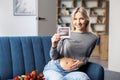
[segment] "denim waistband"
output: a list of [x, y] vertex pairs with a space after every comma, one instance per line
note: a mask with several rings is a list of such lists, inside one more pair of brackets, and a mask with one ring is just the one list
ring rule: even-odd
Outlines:
[[48, 63], [44, 68], [44, 70], [54, 70], [60, 72], [67, 73], [79, 70], [77, 69], [73, 69], [75, 70], [69, 71], [65, 70], [61, 67], [59, 59], [57, 60], [52, 60], [49, 62]]
[[54, 61], [56, 65], [60, 70], [65, 71], [62, 67], [61, 68], [60, 61], [58, 60], [56, 60]]
[[62, 68], [60, 64], [60, 60], [55, 60], [55, 63], [57, 67], [61, 70], [65, 72], [69, 72], [76, 71], [79, 69], [77, 68], [71, 71], [67, 71]]

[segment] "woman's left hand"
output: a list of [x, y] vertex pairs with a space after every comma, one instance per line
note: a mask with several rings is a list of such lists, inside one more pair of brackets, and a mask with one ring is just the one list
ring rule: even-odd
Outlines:
[[74, 63], [70, 66], [70, 70], [73, 70], [80, 67], [84, 64], [84, 62], [79, 60], [74, 60]]

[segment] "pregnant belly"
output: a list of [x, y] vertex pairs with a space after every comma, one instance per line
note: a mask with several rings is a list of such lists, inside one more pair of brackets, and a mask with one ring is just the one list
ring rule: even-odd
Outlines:
[[66, 58], [61, 58], [60, 60], [60, 64], [63, 69], [69, 71], [71, 70], [71, 66], [77, 61], [74, 59], [68, 58], [64, 57]]

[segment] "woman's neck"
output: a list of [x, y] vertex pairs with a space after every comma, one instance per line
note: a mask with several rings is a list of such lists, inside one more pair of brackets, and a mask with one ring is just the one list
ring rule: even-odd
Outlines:
[[75, 30], [72, 32], [76, 32], [83, 33], [88, 31], [85, 30]]

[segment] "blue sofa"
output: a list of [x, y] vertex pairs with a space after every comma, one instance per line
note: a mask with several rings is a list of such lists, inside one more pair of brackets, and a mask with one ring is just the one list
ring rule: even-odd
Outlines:
[[[30, 72], [34, 70], [37, 70], [39, 74], [40, 73], [42, 72], [45, 65], [50, 59], [49, 55], [49, 51], [51, 46], [51, 36], [23, 36], [19, 37], [0, 37], [0, 80], [6, 80], [11, 79], [16, 76], [18, 75], [22, 75], [28, 72]], [[89, 62], [79, 70], [86, 72], [91, 79], [92, 80], [104, 80], [104, 70], [102, 66], [98, 64], [91, 62]]]

